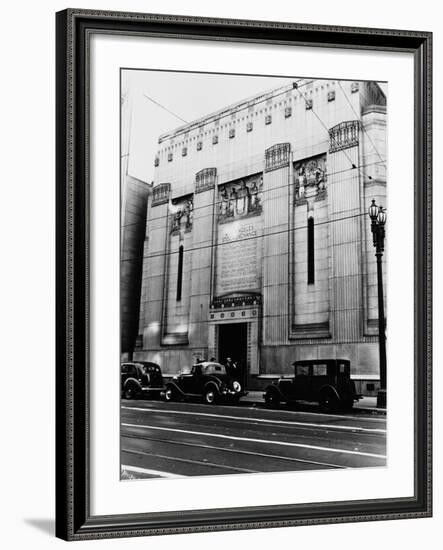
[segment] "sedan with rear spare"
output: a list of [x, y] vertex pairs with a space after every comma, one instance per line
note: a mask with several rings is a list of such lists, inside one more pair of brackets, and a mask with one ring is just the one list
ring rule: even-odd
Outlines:
[[155, 363], [142, 361], [128, 362], [121, 364], [121, 394], [124, 399], [134, 399], [142, 396], [153, 397], [159, 397], [161, 393], [165, 390], [162, 373], [159, 365]]
[[202, 362], [193, 365], [191, 369], [186, 369], [176, 376], [171, 379], [166, 385], [165, 397], [166, 401], [178, 401], [188, 399], [203, 399], [204, 402], [209, 405], [221, 402], [237, 403], [241, 397], [247, 394], [243, 389], [240, 383], [234, 376], [230, 375], [224, 365], [214, 362]]

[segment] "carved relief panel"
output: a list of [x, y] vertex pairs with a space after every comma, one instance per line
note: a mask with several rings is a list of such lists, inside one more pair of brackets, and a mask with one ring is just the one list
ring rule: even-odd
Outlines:
[[173, 200], [171, 203], [170, 208], [172, 216], [171, 233], [181, 234], [192, 230], [193, 218], [193, 195], [188, 195], [188, 196]]
[[254, 175], [219, 186], [218, 201], [218, 222], [231, 221], [235, 219], [247, 216], [261, 214], [262, 208], [262, 201], [263, 179], [262, 173]]
[[321, 155], [316, 157], [312, 157], [295, 163], [294, 168], [295, 202], [297, 204], [305, 203], [308, 199], [313, 198], [316, 200], [320, 200], [326, 197], [327, 180], [326, 155]]

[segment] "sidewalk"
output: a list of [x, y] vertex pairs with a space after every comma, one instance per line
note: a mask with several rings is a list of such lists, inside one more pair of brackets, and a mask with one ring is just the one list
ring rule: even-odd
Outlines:
[[[382, 408], [377, 408], [376, 405], [377, 397], [364, 397], [354, 404], [353, 410], [357, 410], [363, 412], [380, 415], [386, 415], [386, 409]], [[240, 399], [241, 402], [247, 402], [253, 404], [264, 404], [263, 391], [249, 391], [248, 395], [245, 396]]]

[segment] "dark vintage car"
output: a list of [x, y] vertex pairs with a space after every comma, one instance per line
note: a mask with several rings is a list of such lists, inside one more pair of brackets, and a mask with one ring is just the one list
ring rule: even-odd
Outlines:
[[121, 395], [126, 399], [131, 399], [142, 396], [159, 397], [161, 392], [165, 390], [163, 379], [160, 367], [156, 363], [140, 361], [134, 362], [126, 362], [121, 364]]
[[240, 382], [228, 373], [224, 365], [214, 362], [201, 362], [193, 366], [190, 370], [172, 378], [166, 385], [165, 397], [167, 401], [198, 398], [203, 398], [204, 402], [208, 404], [213, 404], [223, 401], [238, 402], [240, 397], [247, 394], [242, 388]]
[[322, 411], [336, 411], [340, 409], [352, 409], [353, 403], [362, 397], [356, 394], [355, 385], [350, 376], [350, 361], [341, 359], [332, 359], [328, 360], [303, 360], [293, 362], [294, 376], [281, 378], [266, 388], [264, 395], [265, 402], [268, 406], [277, 408], [282, 403], [290, 404], [299, 401], [310, 401], [318, 402]]

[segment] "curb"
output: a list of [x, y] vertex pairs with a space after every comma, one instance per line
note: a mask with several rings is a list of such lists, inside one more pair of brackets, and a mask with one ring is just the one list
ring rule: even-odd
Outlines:
[[387, 409], [381, 408], [358, 407], [358, 406], [353, 408], [354, 411], [360, 411], [371, 414], [376, 415], [381, 415], [386, 416], [387, 412]]
[[[366, 414], [370, 414], [376, 416], [386, 416], [388, 410], [383, 408], [361, 407], [355, 406], [349, 413], [356, 412], [361, 412]], [[240, 403], [249, 403], [255, 405], [263, 405], [265, 400], [250, 399], [246, 398], [240, 398]]]

